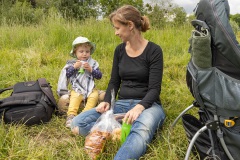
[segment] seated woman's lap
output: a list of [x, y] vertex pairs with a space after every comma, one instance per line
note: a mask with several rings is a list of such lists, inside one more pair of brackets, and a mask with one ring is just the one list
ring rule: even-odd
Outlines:
[[[77, 133], [83, 136], [87, 136], [89, 132], [97, 120], [101, 115], [101, 113], [98, 113], [93, 107], [93, 109], [83, 112], [76, 116], [73, 120], [71, 125], [72, 131], [77, 129]], [[136, 123], [136, 128], [138, 128], [140, 124], [142, 124], [146, 127], [148, 127], [152, 126], [154, 128], [158, 128], [158, 125], [162, 125], [165, 115], [161, 107], [155, 103], [153, 105], [158, 107], [152, 107], [143, 111], [143, 112], [136, 121], [141, 123]], [[129, 110], [133, 108], [140, 100], [117, 100], [115, 104], [114, 110], [114, 114], [121, 113], [125, 113]], [[133, 124], [133, 128], [135, 128], [135, 121]]]

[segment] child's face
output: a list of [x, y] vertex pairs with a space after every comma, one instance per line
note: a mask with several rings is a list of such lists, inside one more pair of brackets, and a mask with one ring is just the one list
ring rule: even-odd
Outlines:
[[85, 61], [89, 59], [91, 51], [91, 46], [84, 44], [82, 44], [78, 46], [77, 47], [75, 52], [77, 59]]

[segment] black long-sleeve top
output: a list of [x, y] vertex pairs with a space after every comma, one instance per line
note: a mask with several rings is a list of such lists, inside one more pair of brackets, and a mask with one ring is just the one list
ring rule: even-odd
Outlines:
[[114, 89], [115, 93], [118, 93], [118, 99], [133, 99], [142, 100], [138, 103], [145, 107], [145, 109], [150, 107], [155, 102], [161, 104], [160, 98], [161, 86], [163, 71], [163, 57], [162, 50], [160, 46], [152, 42], [148, 42], [148, 43], [142, 54], [136, 57], [129, 57], [127, 54], [125, 49], [126, 43], [123, 43], [117, 46], [115, 50], [112, 69], [111, 76], [106, 93], [104, 100], [110, 104], [111, 104], [111, 90]]

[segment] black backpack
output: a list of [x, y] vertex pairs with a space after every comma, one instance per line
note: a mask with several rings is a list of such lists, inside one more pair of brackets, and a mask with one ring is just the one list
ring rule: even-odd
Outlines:
[[[232, 29], [229, 22], [229, 5], [227, 0], [200, 0], [196, 8], [195, 14], [196, 18], [192, 23], [194, 29], [191, 35], [189, 52], [191, 53], [191, 58], [187, 66], [187, 70], [186, 79], [188, 88], [195, 99], [193, 105], [199, 108], [199, 112], [198, 120], [195, 116], [188, 114], [184, 114], [182, 117], [183, 125], [189, 141], [194, 142], [194, 147], [193, 151], [199, 155], [201, 159], [219, 159], [223, 160], [234, 159], [239, 159], [240, 155], [240, 88], [240, 46]], [[193, 137], [199, 133], [199, 137]], [[205, 130], [202, 129], [206, 126]]]
[[0, 90], [0, 94], [5, 91], [9, 90], [13, 90], [10, 96], [6, 98], [0, 100], [0, 116], [2, 120], [6, 123], [13, 123], [24, 124], [28, 126], [42, 123], [49, 122], [52, 117], [52, 115], [57, 109], [57, 105], [54, 97], [52, 92], [50, 84], [47, 82], [45, 78], [40, 78], [35, 81], [21, 82], [16, 83], [14, 86], [3, 89]]

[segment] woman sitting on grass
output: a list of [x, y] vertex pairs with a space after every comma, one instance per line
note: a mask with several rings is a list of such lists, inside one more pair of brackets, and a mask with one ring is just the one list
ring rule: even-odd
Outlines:
[[71, 126], [72, 132], [83, 136], [87, 136], [100, 115], [110, 109], [111, 95], [111, 90], [114, 89], [115, 93], [118, 93], [118, 99], [115, 104], [114, 110], [114, 114], [119, 113], [126, 113], [123, 121], [132, 125], [131, 131], [123, 144], [116, 154], [114, 159], [117, 160], [138, 159], [145, 154], [148, 145], [151, 141], [157, 129], [162, 126], [165, 118], [165, 114], [161, 104], [160, 97], [163, 68], [163, 55], [160, 46], [146, 39], [142, 36], [141, 32], [146, 32], [149, 28], [149, 19], [145, 16], [141, 16], [140, 12], [134, 7], [130, 5], [126, 5], [113, 12], [110, 16], [110, 20], [115, 30], [115, 35], [119, 36], [123, 42], [116, 47], [114, 55], [110, 82], [109, 82], [104, 101], [100, 103], [97, 107], [82, 113], [81, 113], [73, 119]]

